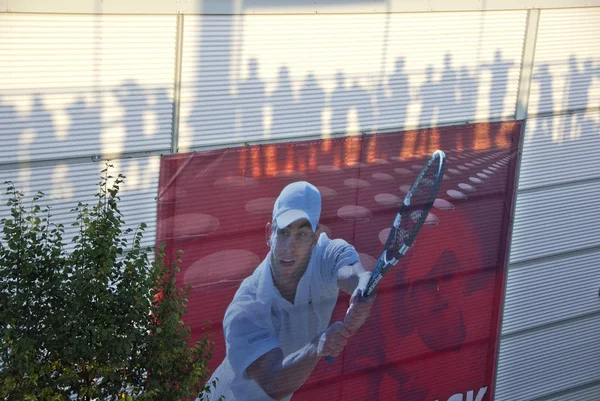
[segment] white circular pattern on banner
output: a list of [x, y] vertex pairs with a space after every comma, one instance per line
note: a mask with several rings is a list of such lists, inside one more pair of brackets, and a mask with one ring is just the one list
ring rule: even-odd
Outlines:
[[399, 188], [402, 193], [407, 194], [410, 189], [410, 185], [406, 184], [405, 185], [401, 185]]
[[445, 174], [443, 176], [443, 180], [451, 180], [451, 177]]
[[458, 170], [453, 168], [449, 168], [447, 171], [454, 174], [463, 174]]
[[379, 240], [382, 245], [385, 245], [386, 242], [391, 230], [391, 228], [386, 228], [381, 231], [380, 232], [378, 235]]
[[232, 249], [215, 252], [196, 261], [187, 268], [184, 274], [184, 284], [189, 285], [194, 289], [200, 289], [205, 288], [209, 291], [220, 289], [237, 287], [242, 280], [250, 274], [260, 263], [260, 257], [249, 251], [238, 249]]
[[160, 224], [161, 230], [166, 232], [168, 238], [195, 238], [209, 235], [217, 231], [220, 224], [218, 218], [211, 215], [199, 213], [191, 213], [187, 214], [182, 214], [162, 220]]
[[414, 170], [421, 170], [423, 166], [424, 165], [412, 164], [411, 167]]
[[377, 194], [374, 198], [377, 203], [383, 205], [388, 206], [392, 205], [395, 206], [399, 206], [403, 199], [395, 195], [387, 193], [382, 193], [381, 194]]
[[259, 182], [253, 178], [247, 177], [236, 176], [232, 177], [227, 177], [221, 178], [216, 181], [214, 185], [219, 188], [242, 188], [254, 186], [259, 184]]
[[460, 165], [456, 167], [460, 170], [467, 171], [469, 170], [469, 168], [463, 165]]
[[494, 171], [498, 170], [496, 169], [498, 168], [491, 166], [487, 168], [491, 169], [490, 170]]
[[319, 191], [321, 195], [322, 199], [327, 200], [335, 198], [337, 195], [337, 191], [329, 187], [325, 186], [316, 186]]
[[477, 166], [473, 163], [467, 162], [469, 163], [465, 163], [465, 166], [470, 167], [475, 167]]
[[472, 185], [465, 183], [459, 183], [458, 186], [461, 189], [465, 191], [471, 192], [475, 192], [477, 190]]
[[373, 159], [371, 163], [374, 165], [385, 165], [392, 164], [387, 160], [379, 158], [375, 159]]
[[359, 252], [358, 254], [360, 262], [365, 269], [365, 270], [369, 271], [373, 271], [376, 265], [377, 261], [378, 260], [369, 255], [365, 253], [361, 253]]
[[317, 171], [324, 173], [331, 172], [340, 172], [343, 170], [339, 167], [338, 167], [331, 165], [319, 165], [321, 166], [317, 166]]
[[356, 205], [347, 205], [342, 207], [337, 211], [337, 215], [344, 220], [351, 221], [367, 222], [373, 215], [370, 210], [364, 207]]
[[390, 157], [390, 159], [398, 162], [404, 162], [405, 160], [404, 158], [397, 156], [394, 156]]
[[439, 225], [440, 220], [439, 219], [435, 214], [430, 212], [427, 216], [424, 223], [423, 222], [424, 226], [435, 226]]
[[484, 171], [482, 172], [488, 175], [492, 175], [495, 174], [491, 171], [487, 169], [483, 169], [482, 171]]
[[483, 173], [477, 173], [477, 176], [481, 178], [485, 179], [489, 178], [489, 176]]
[[405, 175], [411, 175], [413, 174], [411, 170], [404, 168], [397, 168], [393, 170], [398, 174]]
[[351, 188], [365, 188], [370, 187], [371, 184], [368, 181], [360, 179], [350, 178], [352, 179], [348, 179], [344, 180], [344, 185], [345, 185]]
[[382, 181], [394, 180], [394, 178], [392, 175], [384, 173], [380, 173], [380, 172], [378, 173], [374, 173], [373, 172], [372, 177], [377, 180]]
[[465, 200], [467, 199], [467, 195], [459, 191], [455, 190], [448, 190], [447, 193], [451, 198], [459, 200]]
[[469, 180], [472, 182], [479, 184], [483, 183], [484, 182], [480, 179], [476, 177], [469, 177]]
[[454, 210], [454, 205], [450, 202], [444, 199], [436, 198], [433, 204], [433, 207], [442, 210], [451, 211], [449, 210]]
[[364, 168], [369, 167], [369, 165], [365, 163], [361, 162], [351, 162], [353, 163], [348, 163], [346, 166], [350, 168]]
[[246, 203], [245, 210], [253, 214], [258, 214], [263, 215], [261, 214], [271, 215], [273, 211], [273, 208], [276, 198], [270, 197], [266, 197], [262, 198], [258, 198], [250, 201]]

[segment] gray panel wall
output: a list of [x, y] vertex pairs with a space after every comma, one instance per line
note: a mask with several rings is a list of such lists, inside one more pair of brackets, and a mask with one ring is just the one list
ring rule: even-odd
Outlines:
[[600, 8], [567, 10], [541, 10], [535, 41], [536, 45], [532, 69], [530, 98], [521, 161], [507, 285], [503, 317], [502, 337], [498, 369], [496, 400], [546, 401], [569, 400], [593, 401], [600, 398], [598, 391], [600, 351], [598, 344], [600, 329], [600, 272], [598, 261], [600, 254], [600, 215], [596, 204], [600, 194], [600, 170], [596, 156], [600, 148], [600, 115], [599, 111], [600, 69]]
[[[327, 136], [350, 131], [354, 133], [513, 118], [522, 77], [531, 77], [529, 107], [523, 146], [496, 393], [496, 400], [551, 401], [591, 401], [599, 398], [599, 307], [594, 289], [600, 285], [596, 267], [600, 235], [595, 201], [600, 195], [600, 171], [594, 157], [600, 147], [599, 8], [546, 10], [553, 7], [600, 6], [599, 2], [488, 2], [487, 8], [500, 12], [444, 12], [459, 10], [481, 10], [481, 1], [463, 1], [451, 6], [436, 2], [351, 2], [323, 2], [310, 6], [296, 1], [285, 8], [271, 1], [247, 2], [137, 2], [107, 1], [57, 2], [0, 0], [0, 27], [0, 181], [11, 179], [30, 195], [37, 189], [45, 190], [58, 220], [67, 220], [68, 211], [78, 200], [91, 200], [104, 157], [114, 159], [117, 171], [130, 177], [123, 189], [123, 209], [128, 223], [148, 222], [147, 243], [154, 241], [159, 154], [178, 149], [197, 149]], [[522, 61], [527, 9], [542, 7], [533, 38], [535, 49], [530, 60]], [[333, 98], [340, 70], [345, 79], [343, 97]], [[427, 98], [448, 108], [427, 112]], [[280, 68], [287, 67], [290, 84], [280, 85]], [[325, 36], [327, 26], [337, 26], [339, 35]], [[273, 111], [282, 99], [292, 100], [279, 112]], [[408, 91], [409, 99], [393, 98], [397, 91]], [[278, 30], [279, 35], [265, 34], [260, 27]], [[256, 79], [252, 81], [252, 59], [256, 60]], [[367, 118], [358, 113], [366, 108], [373, 111]], [[347, 36], [357, 26], [363, 27], [359, 34]], [[311, 28], [312, 36], [302, 35], [304, 26]], [[433, 85], [426, 89], [428, 67]], [[276, 91], [278, 87], [289, 90], [290, 96]], [[0, 216], [6, 215], [6, 206], [0, 206]], [[342, 118], [333, 112], [340, 106]], [[261, 95], [266, 100], [254, 107]]]

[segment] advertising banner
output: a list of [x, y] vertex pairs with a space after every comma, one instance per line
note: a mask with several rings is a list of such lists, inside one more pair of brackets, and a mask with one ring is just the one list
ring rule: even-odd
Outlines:
[[[289, 143], [267, 144], [163, 156], [161, 166], [157, 211], [157, 244], [166, 244], [167, 256], [173, 260], [178, 250], [183, 251], [178, 284], [191, 286], [186, 321], [195, 340], [204, 334], [203, 328], [208, 320], [215, 347], [210, 366], [219, 380], [218, 391], [227, 400], [255, 399], [332, 400], [473, 401], [491, 400], [498, 345], [500, 317], [506, 267], [521, 122], [499, 122]], [[353, 280], [341, 274], [348, 265], [373, 270], [403, 198], [431, 153], [440, 148], [447, 156], [445, 172], [436, 201], [412, 248], [378, 285], [377, 295], [368, 309], [369, 319], [350, 335], [342, 329], [350, 306]], [[344, 349], [334, 358], [322, 358], [336, 346]], [[281, 227], [272, 227], [274, 210]], [[283, 189], [295, 182], [291, 196]], [[344, 341], [335, 344], [336, 332]], [[320, 217], [315, 209], [320, 198]], [[288, 210], [297, 210], [294, 219]]]

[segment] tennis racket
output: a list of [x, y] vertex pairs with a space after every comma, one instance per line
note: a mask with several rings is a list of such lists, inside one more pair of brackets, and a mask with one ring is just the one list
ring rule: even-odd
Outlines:
[[[362, 292], [361, 299], [369, 297], [373, 292], [382, 278], [391, 270], [406, 253], [414, 243], [415, 239], [424, 223], [437, 196], [444, 173], [446, 156], [443, 151], [437, 149], [431, 156], [422, 169], [406, 195], [395, 218], [383, 250], [377, 262], [366, 287]], [[334, 357], [325, 357], [329, 363], [334, 361]]]
[[395, 218], [383, 250], [378, 260], [363, 294], [364, 298], [370, 296], [376, 288], [379, 282], [398, 262], [412, 246], [432, 207], [438, 193], [444, 174], [446, 156], [443, 151], [437, 150], [431, 156], [422, 169], [406, 195]]

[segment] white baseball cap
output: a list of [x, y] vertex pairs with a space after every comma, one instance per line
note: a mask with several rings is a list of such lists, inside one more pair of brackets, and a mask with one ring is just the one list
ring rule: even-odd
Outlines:
[[317, 188], [313, 185], [305, 181], [298, 181], [288, 185], [283, 189], [275, 202], [272, 217], [278, 228], [285, 228], [290, 224], [300, 219], [305, 219], [309, 221], [312, 227], [313, 232], [315, 232], [320, 218], [321, 210], [321, 195]]

